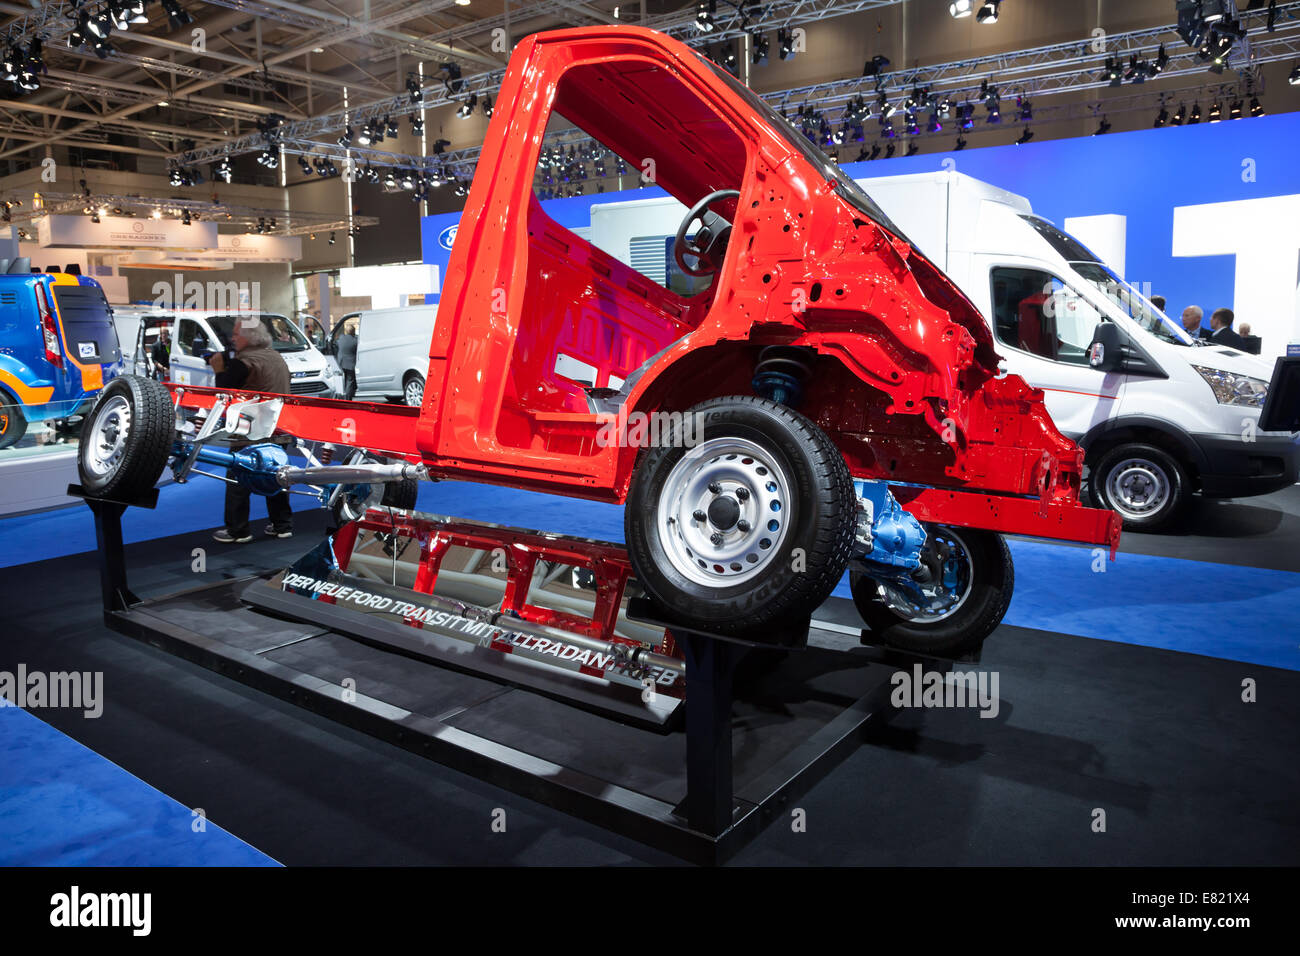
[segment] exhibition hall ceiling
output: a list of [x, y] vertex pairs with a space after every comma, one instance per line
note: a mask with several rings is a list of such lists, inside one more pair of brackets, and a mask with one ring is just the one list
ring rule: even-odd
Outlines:
[[[669, 32], [729, 68], [832, 149], [898, 133], [925, 148], [928, 134], [1022, 132], [1029, 123], [1046, 135], [1077, 135], [1101, 116], [1140, 112], [1145, 126], [1167, 105], [1203, 89], [1246, 104], [1265, 93], [1264, 67], [1271, 64], [1288, 99], [1267, 104], [1275, 111], [1295, 108], [1285, 73], [1300, 54], [1300, 2], [1221, 0], [1189, 2], [1199, 29], [1177, 35], [1189, 0], [1145, 0], [1107, 4], [1060, 0], [977, 2], [938, 0], [775, 0], [768, 2], [642, 0], [336, 0], [0, 0], [0, 45], [5, 57], [0, 103], [0, 161], [35, 162], [56, 148], [143, 170], [139, 157], [170, 163], [173, 187], [229, 177], [231, 162], [288, 167], [290, 182], [336, 175], [340, 158], [386, 168], [442, 166], [451, 182], [469, 178], [511, 46], [532, 32], [566, 26], [639, 23]], [[899, 111], [886, 132], [884, 113]]]

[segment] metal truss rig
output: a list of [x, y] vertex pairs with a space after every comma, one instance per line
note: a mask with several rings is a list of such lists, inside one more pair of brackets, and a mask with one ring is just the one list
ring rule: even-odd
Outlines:
[[[29, 223], [46, 215], [81, 214], [88, 208], [95, 210], [106, 208], [114, 214], [133, 216], [138, 212], [153, 216], [156, 212], [178, 218], [188, 212], [192, 220], [215, 221], [220, 224], [248, 227], [251, 232], [262, 222], [264, 234], [291, 236], [334, 230], [344, 230], [378, 225], [380, 221], [377, 217], [354, 215], [351, 220], [331, 218], [328, 214], [255, 207], [202, 200], [166, 197], [147, 197], [109, 194], [61, 193], [40, 193], [38, 203], [28, 210], [11, 212], [13, 225]], [[273, 220], [276, 224], [274, 228], [269, 225]]]
[[[506, 71], [502, 68], [462, 77], [453, 93], [438, 75], [427, 76], [418, 101], [405, 93], [345, 110], [337, 110], [309, 119], [283, 124], [279, 131], [280, 140], [287, 143], [310, 143], [331, 133], [337, 134], [349, 125], [360, 125], [393, 116], [402, 116], [461, 102], [472, 94], [491, 94], [498, 88]], [[784, 24], [797, 25], [797, 21], [834, 17], [896, 5], [904, 0], [786, 0], [751, 8], [746, 20], [732, 8], [724, 15], [724, 4], [720, 4], [716, 29], [707, 33], [698, 32], [693, 12], [647, 18], [643, 25], [668, 33], [696, 47], [743, 35], [747, 29], [771, 28]], [[188, 153], [177, 153], [171, 157], [186, 164], [214, 162], [224, 155], [232, 156], [261, 151], [268, 146], [264, 134], [252, 133], [231, 140], [223, 147], [207, 147]], [[528, 5], [526, 17], [538, 16], [540, 7], [553, 8], [552, 12], [574, 12], [571, 4], [553, 2]], [[475, 22], [476, 32], [485, 24], [506, 21], [501, 17]], [[590, 8], [582, 4], [582, 9], [590, 13]], [[615, 24], [621, 22], [610, 18], [608, 22]], [[455, 58], [442, 54], [442, 60]], [[387, 161], [386, 166], [399, 165]]]
[[[870, 99], [881, 90], [896, 96], [919, 87], [957, 99], [976, 94], [983, 80], [995, 83], [1003, 91], [1035, 96], [1108, 87], [1110, 83], [1097, 77], [1109, 57], [1151, 59], [1163, 43], [1171, 61], [1159, 78], [1205, 73], [1206, 67], [1194, 50], [1188, 49], [1171, 25], [1108, 35], [1093, 49], [1093, 38], [980, 57], [761, 94], [777, 109], [807, 105], [824, 111], [840, 107], [859, 94]], [[460, 102], [472, 94], [490, 94], [499, 86], [503, 70], [465, 77], [453, 94], [441, 83], [424, 87], [420, 103], [407, 95], [280, 126], [281, 137], [293, 152], [337, 156], [347, 153], [316, 139], [356, 125]], [[1244, 11], [1240, 16], [1251, 40], [1251, 65], [1292, 56], [1300, 46], [1300, 1], [1278, 7], [1278, 31], [1265, 33], [1265, 10]], [[459, 170], [460, 175], [477, 160], [481, 146], [449, 151], [434, 159], [366, 151], [366, 160], [374, 166], [425, 169], [441, 167]], [[175, 156], [182, 162], [194, 165], [265, 148], [265, 138], [256, 133]], [[796, 2], [769, 5], [761, 23], [770, 24], [775, 16], [812, 15], [831, 6], [839, 14], [888, 5], [895, 0], [848, 4]], [[659, 29], [694, 31], [694, 17], [677, 14], [646, 23]], [[720, 19], [718, 30], [682, 39], [708, 43], [745, 32], [736, 24], [724, 24]], [[756, 27], [760, 15], [751, 16]]]

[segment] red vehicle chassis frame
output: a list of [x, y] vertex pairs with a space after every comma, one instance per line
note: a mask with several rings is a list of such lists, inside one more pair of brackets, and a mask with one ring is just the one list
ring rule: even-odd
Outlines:
[[[712, 397], [753, 394], [753, 372], [770, 346], [798, 347], [809, 360], [799, 408], [836, 443], [855, 478], [889, 480], [900, 503], [922, 521], [1117, 546], [1119, 517], [1078, 503], [1083, 452], [1055, 428], [1039, 392], [1014, 375], [1001, 375], [989, 325], [951, 281], [890, 226], [878, 209], [754, 95], [683, 44], [652, 31], [631, 27], [593, 27], [533, 35], [517, 45], [503, 82], [449, 262], [433, 339], [422, 409], [285, 396], [278, 429], [303, 439], [338, 442], [425, 464], [431, 477], [466, 479], [618, 503], [625, 501], [640, 449], [625, 434], [634, 415], [684, 411]], [[549, 218], [533, 192], [544, 136], [554, 115], [576, 125], [637, 169], [654, 168], [656, 184], [689, 206], [716, 189], [740, 192], [712, 206], [732, 223], [726, 252], [709, 287], [692, 295], [663, 287]], [[208, 407], [219, 390], [171, 386], [177, 403], [189, 407]], [[556, 367], [561, 355], [593, 368], [594, 382], [569, 378]], [[616, 400], [601, 407], [592, 394]]]

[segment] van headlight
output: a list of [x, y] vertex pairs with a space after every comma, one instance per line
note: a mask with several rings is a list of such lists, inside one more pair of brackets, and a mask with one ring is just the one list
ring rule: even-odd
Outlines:
[[1264, 380], [1214, 368], [1192, 365], [1193, 369], [1202, 377], [1211, 388], [1218, 403], [1228, 405], [1262, 408], [1267, 394], [1268, 382]]

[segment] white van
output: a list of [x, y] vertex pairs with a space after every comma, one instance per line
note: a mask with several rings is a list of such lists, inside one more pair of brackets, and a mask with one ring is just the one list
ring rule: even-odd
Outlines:
[[[1267, 493], [1296, 483], [1300, 467], [1298, 433], [1257, 431], [1274, 363], [1227, 347], [1198, 343], [1081, 244], [1033, 212], [1027, 199], [952, 171], [857, 181], [902, 231], [969, 296], [990, 323], [1005, 368], [1045, 392], [1046, 404], [1059, 429], [1085, 448], [1089, 488], [1097, 505], [1117, 510], [1130, 530], [1157, 530], [1174, 520], [1197, 490], [1206, 497], [1241, 497]], [[1104, 322], [1119, 330], [1105, 333], [1111, 349], [1091, 349]]]
[[[1059, 429], [1086, 449], [1085, 470], [1094, 504], [1118, 511], [1129, 530], [1155, 531], [1174, 521], [1196, 491], [1207, 497], [1242, 497], [1268, 493], [1296, 483], [1300, 469], [1298, 432], [1262, 432], [1257, 429], [1274, 362], [1193, 339], [1077, 241], [1032, 212], [1029, 200], [954, 171], [857, 180], [898, 228], [966, 293], [990, 324], [1005, 370], [1044, 390], [1046, 404]], [[622, 262], [671, 287], [688, 280], [675, 269], [668, 240], [686, 209], [672, 196], [592, 205], [587, 239]], [[1122, 367], [1102, 370], [1089, 364], [1094, 335], [1103, 322], [1122, 330]]]
[[432, 338], [437, 315], [437, 305], [424, 305], [366, 311], [346, 315], [333, 326], [326, 351], [329, 357], [331, 386], [335, 394], [342, 396], [342, 374], [337, 365], [337, 339], [349, 321], [357, 320], [356, 392], [353, 399], [389, 399], [417, 407], [422, 404]]
[[284, 316], [272, 313], [233, 310], [213, 311], [183, 310], [156, 310], [140, 316], [134, 352], [134, 365], [139, 374], [148, 374], [150, 353], [163, 328], [169, 329], [172, 344], [167, 380], [180, 384], [215, 386], [215, 374], [205, 359], [212, 353], [233, 348], [231, 333], [237, 320], [257, 316], [271, 335], [272, 346], [285, 360], [289, 368], [292, 394], [327, 396], [330, 388], [325, 379], [326, 368], [325, 358], [296, 325]]

